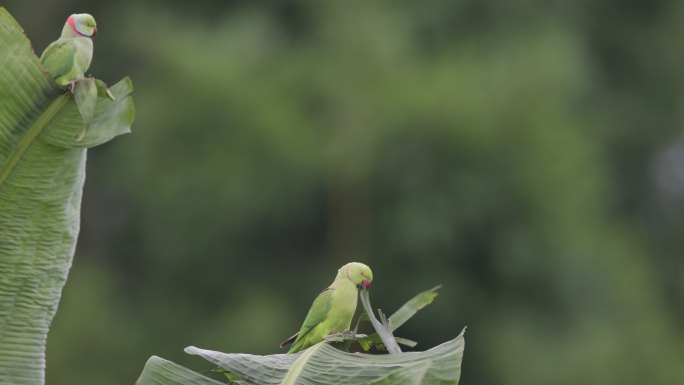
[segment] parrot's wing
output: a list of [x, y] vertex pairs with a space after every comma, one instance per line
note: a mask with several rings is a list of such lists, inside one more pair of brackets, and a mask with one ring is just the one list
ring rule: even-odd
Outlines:
[[329, 287], [321, 292], [314, 301], [301, 327], [300, 331], [281, 344], [281, 348], [291, 343], [296, 344], [300, 341], [320, 323], [326, 320], [331, 308], [332, 301], [331, 296], [334, 289]]
[[58, 39], [47, 47], [41, 56], [41, 61], [45, 69], [55, 78], [63, 75], [69, 72], [73, 67], [76, 54], [76, 45], [69, 39]]

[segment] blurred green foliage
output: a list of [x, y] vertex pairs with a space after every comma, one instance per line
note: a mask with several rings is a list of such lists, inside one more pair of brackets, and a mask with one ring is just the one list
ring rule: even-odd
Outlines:
[[462, 384], [671, 384], [684, 382], [684, 145], [682, 133], [684, 96], [684, 3], [677, 1], [428, 1], [329, 2], [119, 1], [110, 3], [62, 0], [35, 14], [36, 0], [6, 4], [25, 29], [38, 53], [57, 36], [67, 14], [88, 11], [97, 18], [99, 30], [91, 72], [107, 81], [131, 75], [136, 85], [137, 120], [132, 134], [90, 152], [79, 248], [48, 343], [48, 384], [128, 384], [137, 377], [147, 357], [154, 354], [191, 366], [199, 363], [181, 353], [187, 344], [229, 352], [276, 353], [279, 342], [297, 329], [315, 295], [332, 280], [336, 268], [350, 260], [366, 261], [374, 270], [373, 303], [390, 313], [416, 292], [443, 283], [438, 300], [396, 333], [419, 341], [421, 351], [453, 337], [468, 324]]

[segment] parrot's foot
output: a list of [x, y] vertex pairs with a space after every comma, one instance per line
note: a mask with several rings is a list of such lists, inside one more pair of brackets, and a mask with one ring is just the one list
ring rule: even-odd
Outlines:
[[336, 341], [341, 342], [341, 341], [350, 340], [354, 340], [364, 338], [368, 336], [364, 334], [357, 334], [352, 331], [347, 331], [343, 332], [333, 333], [325, 337], [326, 342]]

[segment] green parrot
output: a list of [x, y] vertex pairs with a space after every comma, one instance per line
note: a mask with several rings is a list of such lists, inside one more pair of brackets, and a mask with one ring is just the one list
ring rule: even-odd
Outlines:
[[292, 344], [288, 353], [296, 353], [324, 340], [328, 335], [349, 330], [353, 316], [357, 308], [358, 289], [367, 290], [372, 283], [373, 277], [371, 269], [363, 263], [352, 262], [340, 267], [333, 283], [319, 294], [313, 303], [298, 333], [294, 335], [280, 345], [282, 347]]
[[42, 54], [40, 59], [43, 66], [47, 71], [55, 80], [57, 84], [63, 87], [68, 86], [73, 94], [74, 82], [82, 77], [90, 65], [93, 54], [93, 44], [91, 38], [97, 34], [96, 20], [89, 14], [81, 13], [83, 14], [73, 14], [68, 17], [61, 34], [60, 38], [49, 45]]

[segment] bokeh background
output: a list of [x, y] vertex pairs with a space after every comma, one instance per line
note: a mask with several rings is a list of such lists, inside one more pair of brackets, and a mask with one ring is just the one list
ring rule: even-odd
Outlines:
[[91, 73], [111, 84], [129, 74], [134, 80], [137, 118], [131, 134], [89, 151], [81, 235], [71, 274], [48, 339], [48, 384], [133, 384], [149, 355], [158, 355], [201, 370], [210, 366], [181, 352], [189, 344], [223, 351], [262, 354], [279, 353], [278, 344], [298, 328], [314, 296], [331, 281], [337, 268], [351, 259], [371, 264], [376, 278], [370, 295], [375, 306], [391, 312], [420, 290], [444, 283], [437, 300], [399, 330], [401, 336], [418, 340], [424, 350], [454, 337], [468, 324], [462, 384], [683, 384], [684, 376], [684, 2], [678, 0], [634, 1], [603, 0], [531, 1], [516, 0], [366, 1], [159, 1], [20, 1], [3, 2], [23, 26], [37, 53], [58, 36], [66, 16], [74, 12], [92, 12], [99, 24]]

